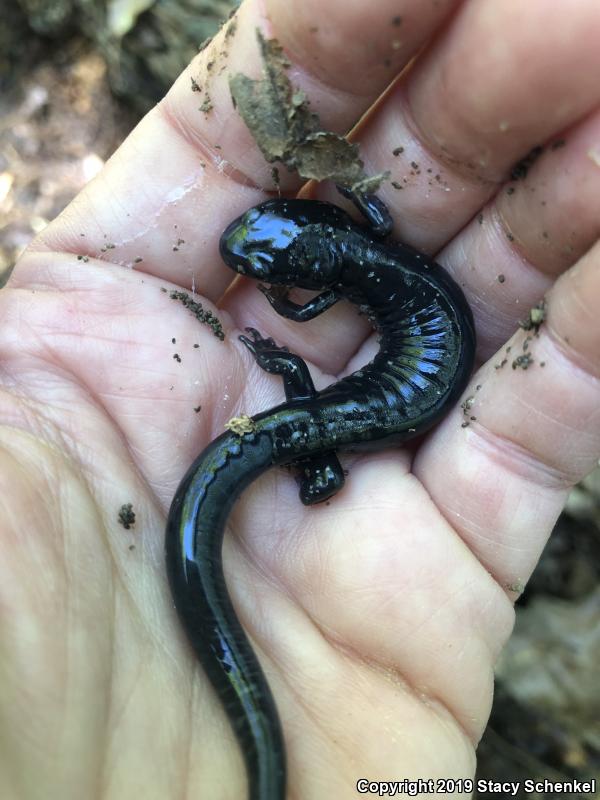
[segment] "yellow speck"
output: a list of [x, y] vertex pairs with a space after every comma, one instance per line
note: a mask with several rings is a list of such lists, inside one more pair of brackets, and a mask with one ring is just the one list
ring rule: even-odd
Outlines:
[[238, 417], [234, 417], [225, 424], [225, 428], [240, 436], [249, 433], [253, 433], [256, 429], [256, 425], [253, 419], [247, 415], [241, 415]]

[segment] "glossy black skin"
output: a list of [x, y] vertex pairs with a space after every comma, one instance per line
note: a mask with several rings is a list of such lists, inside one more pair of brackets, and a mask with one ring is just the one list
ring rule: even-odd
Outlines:
[[[293, 464], [299, 469], [301, 502], [310, 504], [326, 500], [342, 487], [345, 479], [335, 451], [385, 447], [402, 443], [427, 431], [450, 409], [464, 389], [472, 369], [475, 345], [472, 314], [461, 290], [438, 264], [407, 246], [379, 241], [334, 205], [305, 200], [273, 200], [251, 209], [225, 229], [219, 245], [224, 262], [241, 274], [271, 283], [271, 290], [261, 289], [277, 313], [300, 322], [310, 320], [344, 297], [369, 315], [380, 336], [380, 350], [370, 364], [317, 393], [304, 360], [250, 329], [251, 337], [240, 337], [264, 370], [282, 375], [287, 402], [253, 417], [254, 431], [241, 435], [228, 432], [213, 441], [191, 466], [175, 496], [168, 519], [166, 545], [168, 574], [177, 611], [190, 641], [227, 712], [245, 759], [249, 784], [249, 800], [285, 800], [285, 750], [281, 728], [271, 692], [230, 601], [223, 576], [221, 552], [224, 527], [232, 505], [245, 487], [272, 465]], [[301, 307], [290, 301], [282, 288], [295, 286], [317, 290], [321, 293]]]

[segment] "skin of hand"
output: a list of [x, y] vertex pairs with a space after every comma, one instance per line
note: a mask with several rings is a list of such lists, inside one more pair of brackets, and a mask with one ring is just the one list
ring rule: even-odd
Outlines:
[[[283, 721], [289, 759], [289, 799], [356, 798], [356, 780], [470, 777], [491, 704], [494, 663], [513, 626], [513, 601], [531, 573], [571, 485], [593, 468], [600, 454], [600, 116], [600, 17], [595, 0], [569, 5], [532, 0], [423, 3], [369, 2], [302, 0], [246, 0], [233, 19], [130, 135], [102, 172], [29, 247], [0, 296], [0, 468], [2, 507], [0, 526], [0, 797], [12, 798], [245, 797], [243, 764], [228, 724], [178, 625], [166, 583], [163, 550], [165, 516], [177, 484], [194, 458], [232, 416], [260, 411], [283, 399], [282, 381], [259, 370], [236, 336], [248, 324], [307, 358], [319, 389], [369, 358], [377, 345], [353, 307], [341, 304], [303, 327], [276, 316], [251, 281], [236, 281], [217, 256], [218, 235], [235, 216], [265, 198], [271, 174], [229, 99], [229, 73], [261, 74], [254, 29], [279, 40], [291, 62], [289, 73], [328, 128], [344, 133], [418, 53], [418, 58], [380, 101], [360, 130], [361, 153], [369, 173], [393, 171], [379, 193], [395, 215], [395, 237], [435, 255], [463, 287], [477, 319], [479, 367], [468, 390], [470, 426], [458, 406], [415, 452], [392, 451], [344, 460], [350, 472], [345, 489], [328, 505], [304, 508], [291, 475], [274, 469], [246, 492], [230, 518], [224, 549], [225, 574], [234, 603], [267, 674]], [[228, 336], [221, 342], [163, 289], [189, 289], [222, 320]], [[528, 347], [534, 361], [527, 370], [510, 368], [527, 335], [516, 324], [545, 294], [548, 317]], [[511, 168], [537, 145], [546, 145], [523, 179], [510, 182]], [[133, 530], [118, 525], [118, 509], [130, 501], [137, 516]], [[192, 90], [191, 77], [211, 96], [212, 110], [198, 110], [205, 95]], [[293, 194], [300, 185], [283, 170], [283, 192]]]

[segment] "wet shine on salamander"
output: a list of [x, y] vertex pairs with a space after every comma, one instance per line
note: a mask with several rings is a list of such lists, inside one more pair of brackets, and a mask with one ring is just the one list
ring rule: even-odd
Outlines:
[[[250, 800], [284, 800], [286, 792], [285, 750], [280, 723], [269, 687], [229, 599], [223, 575], [221, 550], [226, 519], [236, 499], [253, 480], [274, 465], [291, 464], [299, 467], [301, 501], [307, 505], [326, 500], [342, 487], [345, 479], [335, 451], [382, 448], [404, 442], [430, 429], [455, 403], [471, 374], [475, 344], [472, 314], [460, 288], [438, 264], [407, 246], [381, 241], [334, 205], [306, 200], [272, 200], [251, 209], [228, 226], [221, 238], [220, 249], [224, 261], [239, 273], [272, 284], [272, 290], [261, 289], [277, 313], [300, 323], [314, 318], [344, 297], [369, 315], [380, 336], [379, 352], [368, 365], [317, 393], [306, 364], [301, 358], [249, 328], [250, 338], [240, 337], [263, 370], [282, 375], [286, 402], [253, 417], [249, 433], [226, 432], [213, 441], [193, 463], [177, 491], [169, 513], [166, 538], [167, 571], [177, 611], [191, 643], [223, 705], [238, 738], [247, 768]], [[320, 293], [301, 307], [287, 299], [286, 287], [317, 289]]]

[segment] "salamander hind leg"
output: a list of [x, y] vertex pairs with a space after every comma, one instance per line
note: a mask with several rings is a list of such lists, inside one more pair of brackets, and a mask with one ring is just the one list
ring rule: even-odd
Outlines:
[[299, 494], [301, 502], [305, 505], [311, 505], [325, 501], [338, 492], [344, 485], [345, 480], [343, 470], [335, 452], [331, 451], [318, 456], [314, 456], [294, 462], [294, 466], [298, 469], [300, 477], [300, 490]]
[[252, 353], [259, 367], [270, 373], [282, 375], [285, 393], [287, 401], [312, 398], [316, 396], [316, 391], [306, 362], [299, 356], [292, 353], [284, 346], [277, 345], [272, 338], [265, 338], [254, 328], [245, 329], [251, 335], [251, 339], [243, 335], [239, 337], [242, 342]]

